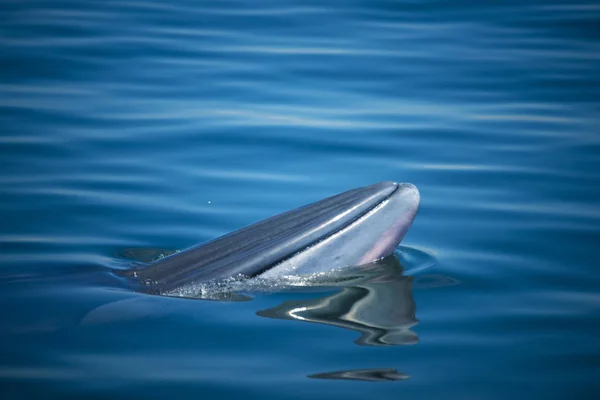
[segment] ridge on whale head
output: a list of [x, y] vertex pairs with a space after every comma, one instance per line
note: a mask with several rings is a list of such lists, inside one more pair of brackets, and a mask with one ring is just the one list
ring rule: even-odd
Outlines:
[[213, 240], [161, 259], [130, 273], [144, 283], [140, 290], [152, 293], [164, 293], [193, 282], [216, 280], [239, 275], [250, 277], [270, 277], [323, 272], [344, 267], [365, 264], [392, 254], [409, 229], [419, 208], [420, 196], [416, 187], [408, 183], [398, 183], [386, 181], [348, 191], [275, 216], [248, 226]]

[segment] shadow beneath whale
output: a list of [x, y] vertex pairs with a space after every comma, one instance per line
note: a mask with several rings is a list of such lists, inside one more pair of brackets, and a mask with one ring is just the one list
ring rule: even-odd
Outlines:
[[385, 382], [407, 380], [409, 376], [398, 372], [396, 369], [390, 368], [374, 368], [372, 369], [363, 369], [339, 371], [320, 373], [308, 375], [308, 378], [319, 379], [348, 380], [372, 382]]

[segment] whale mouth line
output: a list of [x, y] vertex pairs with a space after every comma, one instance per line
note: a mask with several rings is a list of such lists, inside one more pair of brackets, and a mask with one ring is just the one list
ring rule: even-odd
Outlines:
[[[250, 278], [258, 276], [267, 271], [302, 253], [324, 241], [332, 237], [356, 223], [364, 218], [368, 217], [372, 213], [379, 208], [385, 205], [390, 200], [393, 195], [397, 193], [401, 185], [395, 182], [394, 183], [395, 187], [393, 191], [385, 197], [352, 220], [347, 222], [345, 225], [323, 236], [301, 249], [266, 266], [261, 270], [254, 274], [250, 275], [240, 274], [243, 276]], [[350, 210], [346, 212], [352, 211]]]

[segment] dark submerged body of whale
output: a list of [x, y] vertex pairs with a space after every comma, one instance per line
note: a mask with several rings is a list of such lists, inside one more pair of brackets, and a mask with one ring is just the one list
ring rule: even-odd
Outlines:
[[128, 273], [141, 282], [140, 291], [162, 294], [194, 282], [221, 280], [233, 276], [255, 277], [259, 276], [267, 278], [282, 275], [297, 275], [328, 271], [344, 267], [365, 264], [392, 254], [407, 232], [417, 213], [420, 199], [419, 193], [415, 186], [407, 183], [383, 182], [351, 190], [272, 217], [208, 242], [174, 254]]

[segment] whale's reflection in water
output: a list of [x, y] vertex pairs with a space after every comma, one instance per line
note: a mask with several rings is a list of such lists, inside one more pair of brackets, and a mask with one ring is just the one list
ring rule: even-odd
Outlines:
[[287, 301], [274, 308], [258, 311], [257, 315], [264, 317], [325, 324], [358, 331], [362, 336], [355, 342], [360, 345], [392, 345], [413, 344], [418, 341], [418, 337], [410, 328], [417, 324], [416, 309], [411, 287], [414, 277], [403, 275], [403, 269], [397, 257], [392, 255], [378, 262], [346, 270], [336, 276], [336, 285], [344, 285], [336, 292], [323, 297]]
[[[435, 258], [414, 249], [403, 248], [401, 252], [374, 263], [344, 270], [328, 278], [334, 292], [316, 298], [289, 300], [275, 307], [257, 312], [260, 317], [324, 324], [357, 331], [362, 335], [354, 342], [359, 345], [374, 346], [406, 345], [418, 343], [418, 335], [410, 329], [417, 325], [416, 306], [412, 292], [414, 288], [434, 288], [452, 285], [459, 283], [451, 278], [433, 274], [405, 275], [404, 265], [411, 271], [421, 270], [436, 263]], [[370, 368], [317, 373], [308, 376], [308, 378], [378, 382], [402, 381], [410, 377], [392, 368]], [[318, 286], [328, 287], [326, 280], [319, 282]]]

